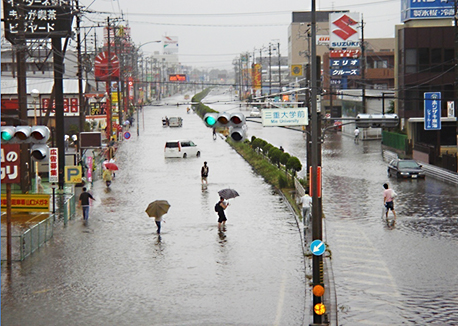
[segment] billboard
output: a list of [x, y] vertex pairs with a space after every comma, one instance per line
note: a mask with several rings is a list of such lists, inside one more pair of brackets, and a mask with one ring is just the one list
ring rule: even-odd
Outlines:
[[449, 19], [454, 17], [454, 1], [434, 0], [423, 1], [413, 0], [401, 0], [401, 19], [403, 23], [410, 20], [427, 19], [436, 19], [449, 18]]
[[424, 130], [441, 130], [441, 92], [424, 92]]
[[330, 33], [330, 41], [329, 48], [349, 48], [360, 47], [359, 38], [360, 40], [358, 24], [359, 18], [359, 13], [329, 13]]
[[178, 37], [174, 36], [164, 36], [163, 39], [163, 54], [177, 54], [178, 52]]

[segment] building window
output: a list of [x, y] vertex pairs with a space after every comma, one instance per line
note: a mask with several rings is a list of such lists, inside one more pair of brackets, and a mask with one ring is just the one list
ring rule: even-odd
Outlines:
[[417, 71], [417, 49], [406, 49], [405, 52], [405, 68], [406, 66], [405, 72], [408, 73], [416, 73]]

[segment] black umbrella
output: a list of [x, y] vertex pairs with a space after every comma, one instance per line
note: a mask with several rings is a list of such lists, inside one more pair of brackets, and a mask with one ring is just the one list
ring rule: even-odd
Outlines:
[[228, 188], [224, 189], [223, 189], [219, 191], [218, 190], [218, 194], [225, 199], [231, 199], [236, 197], [239, 196], [238, 192], [236, 190]]

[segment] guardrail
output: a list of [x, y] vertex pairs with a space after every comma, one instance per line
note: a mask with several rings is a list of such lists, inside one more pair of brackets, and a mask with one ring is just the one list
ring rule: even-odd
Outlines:
[[[458, 174], [448, 170], [428, 164], [420, 162], [424, 170], [427, 177], [431, 177], [451, 184], [458, 185]], [[395, 153], [387, 150], [383, 150], [383, 158], [387, 163], [393, 159], [398, 158], [398, 155]]]
[[[12, 261], [22, 261], [34, 252], [49, 240], [53, 237], [53, 225], [54, 215], [50, 215], [48, 218], [38, 223], [27, 229], [21, 234], [12, 236]], [[5, 249], [1, 251], [1, 261], [7, 261], [6, 252], [6, 247], [7, 237], [2, 235], [1, 238], [1, 247]]]

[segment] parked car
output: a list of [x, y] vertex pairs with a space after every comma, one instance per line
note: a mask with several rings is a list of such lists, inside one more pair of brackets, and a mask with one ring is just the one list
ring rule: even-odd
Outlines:
[[389, 177], [394, 176], [398, 178], [410, 178], [414, 179], [419, 178], [425, 178], [425, 173], [421, 165], [414, 160], [404, 159], [393, 159], [388, 166], [388, 173]]
[[185, 141], [181, 140], [175, 140], [171, 141], [167, 141], [165, 145], [164, 154], [165, 158], [185, 158], [193, 156], [200, 157], [201, 152], [197, 145], [193, 142], [188, 140]]
[[169, 124], [168, 122], [169, 127], [182, 127], [182, 118], [180, 117], [170, 117], [169, 120]]
[[261, 112], [258, 108], [254, 107], [253, 108], [251, 111], [249, 116], [252, 117], [257, 117], [255, 118], [261, 117]]

